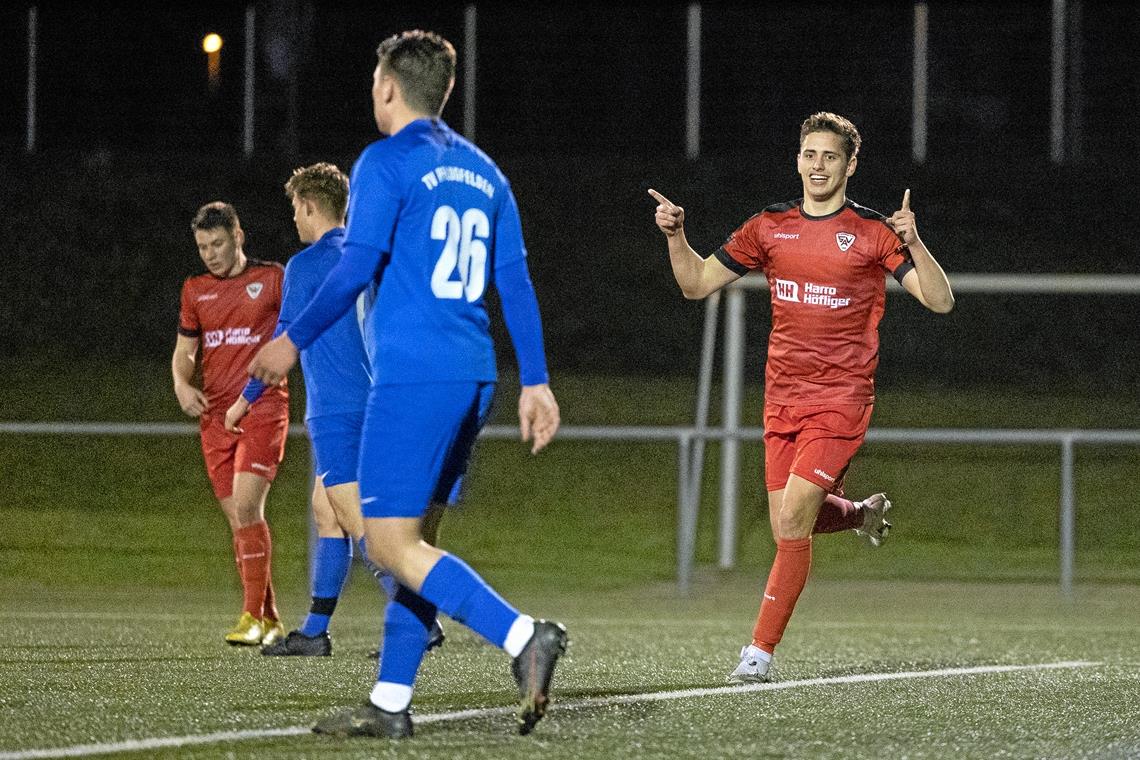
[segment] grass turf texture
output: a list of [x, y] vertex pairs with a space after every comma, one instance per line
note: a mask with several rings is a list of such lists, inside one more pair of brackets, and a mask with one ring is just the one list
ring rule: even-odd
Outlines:
[[[1133, 587], [1091, 588], [1072, 604], [1059, 604], [1052, 586], [822, 580], [810, 583], [778, 655], [780, 681], [998, 664], [1029, 664], [1081, 659], [1100, 662], [1096, 667], [803, 687], [750, 693], [568, 708], [580, 699], [720, 686], [752, 621], [756, 584], [747, 575], [703, 572], [695, 595], [681, 600], [666, 583], [603, 592], [512, 590], [527, 609], [564, 618], [573, 634], [570, 654], [556, 677], [557, 704], [532, 737], [516, 737], [509, 713], [421, 724], [413, 741], [393, 746], [381, 740], [332, 740], [303, 733], [138, 752], [132, 757], [469, 757], [473, 758], [556, 757], [1127, 757], [1140, 750], [1140, 689], [1134, 633], [1140, 620]], [[202, 591], [176, 594], [143, 586], [130, 594], [109, 591], [5, 595], [6, 637], [0, 649], [1, 752], [258, 729], [306, 727], [321, 715], [364, 699], [375, 665], [364, 655], [375, 640], [376, 606], [371, 587], [360, 581], [349, 589], [334, 620], [336, 652], [332, 659], [270, 659], [220, 642], [231, 611], [217, 596]], [[505, 656], [451, 623], [446, 648], [427, 657], [415, 700], [420, 716], [472, 708], [510, 707], [514, 700]]]
[[[785, 691], [557, 711], [531, 741], [511, 736], [511, 718], [501, 715], [423, 725], [414, 744], [397, 748], [303, 736], [146, 751], [145, 756], [212, 757], [268, 752], [292, 756], [532, 756], [537, 749], [558, 756], [903, 756], [1126, 757], [1139, 753], [1135, 586], [1111, 584], [1140, 581], [1140, 517], [1125, 505], [1137, 461], [1134, 449], [1079, 448], [1076, 600], [1062, 603], [1056, 590], [1058, 454], [1048, 447], [865, 446], [848, 481], [854, 495], [884, 488], [898, 504], [892, 541], [881, 552], [864, 551], [850, 535], [821, 537], [815, 544], [813, 575], [779, 655], [781, 680], [975, 665], [1085, 659], [1104, 662], [1095, 668], [797, 688]], [[0, 650], [0, 751], [308, 724], [330, 710], [362, 700], [375, 673], [364, 653], [375, 644], [378, 612], [371, 589], [358, 575], [336, 617], [336, 657], [328, 662], [268, 661], [220, 643], [240, 600], [226, 527], [209, 494], [195, 437], [97, 438], [0, 435], [6, 490], [0, 517], [0, 615], [8, 633]], [[611, 444], [559, 441], [537, 459], [515, 442], [486, 441], [477, 452], [467, 506], [445, 522], [443, 544], [466, 558], [526, 611], [566, 618], [575, 642], [557, 683], [561, 699], [720, 685], [747, 637], [772, 551], [759, 481], [759, 446], [745, 446], [738, 571], [724, 574], [708, 568], [715, 558], [716, 446], [710, 446], [693, 594], [682, 598], [673, 591], [676, 451], [670, 444]], [[7, 419], [178, 420], [163, 366], [131, 363], [63, 369], [0, 364]], [[1114, 398], [1023, 396], [1016, 392], [950, 393], [881, 392], [876, 426], [1113, 427], [1137, 417], [1138, 404]], [[692, 381], [564, 378], [556, 385], [567, 424], [673, 424], [691, 420]], [[420, 714], [512, 703], [505, 657], [451, 625], [445, 656], [430, 658], [416, 698]], [[303, 439], [294, 438], [270, 499], [276, 577], [287, 625], [296, 626], [305, 608], [307, 454]], [[745, 407], [746, 424], [758, 423], [759, 399], [754, 387]], [[497, 422], [510, 421], [514, 393], [500, 404]]]

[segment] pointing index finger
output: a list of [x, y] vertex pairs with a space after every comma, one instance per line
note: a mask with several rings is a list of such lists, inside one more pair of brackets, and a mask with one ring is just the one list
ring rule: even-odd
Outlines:
[[675, 205], [665, 197], [659, 193], [655, 189], [648, 189], [648, 193], [656, 199], [659, 203], [670, 206]]
[[910, 211], [910, 190], [908, 187], [904, 192], [902, 204], [902, 210], [906, 211]]

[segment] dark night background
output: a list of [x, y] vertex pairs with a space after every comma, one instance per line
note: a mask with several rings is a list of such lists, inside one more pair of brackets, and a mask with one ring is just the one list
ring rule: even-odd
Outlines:
[[[510, 176], [520, 204], [554, 372], [695, 373], [703, 306], [683, 301], [672, 279], [646, 187], [653, 186], [687, 208], [689, 241], [706, 254], [760, 207], [800, 195], [793, 162], [800, 121], [818, 109], [852, 117], [865, 137], [858, 171], [849, 185], [849, 197], [889, 215], [908, 186], [924, 239], [948, 272], [1055, 272], [1140, 273], [1137, 214], [1140, 94], [1133, 68], [1140, 4], [1071, 1], [1066, 160], [1057, 166], [1049, 159], [1051, 4], [1040, 2], [930, 2], [928, 161], [916, 166], [910, 154], [912, 3], [703, 3], [701, 158], [690, 163], [684, 156], [686, 5], [679, 3], [478, 4], [477, 141]], [[255, 152], [249, 160], [241, 152], [244, 4], [40, 3], [39, 8], [38, 144], [34, 154], [24, 151], [28, 4], [13, 3], [1, 10], [0, 198], [7, 212], [0, 282], [0, 356], [169, 357], [182, 278], [201, 269], [187, 224], [199, 204], [221, 198], [237, 205], [252, 256], [283, 261], [299, 248], [281, 185], [295, 166], [330, 159], [346, 170], [375, 133], [368, 96], [375, 47], [382, 38], [411, 26], [435, 29], [457, 45], [460, 78], [443, 116], [458, 130], [463, 126], [464, 3], [317, 3], [255, 2], [258, 23]], [[880, 382], [947, 386], [1009, 383], [1027, 391], [1082, 386], [1124, 393], [1140, 389], [1134, 361], [1140, 350], [1136, 296], [962, 296], [950, 317], [930, 315], [908, 299], [892, 295], [884, 323]], [[762, 360], [767, 296], [749, 298], [749, 366]], [[211, 30], [224, 36], [221, 85], [210, 93], [200, 41]]]

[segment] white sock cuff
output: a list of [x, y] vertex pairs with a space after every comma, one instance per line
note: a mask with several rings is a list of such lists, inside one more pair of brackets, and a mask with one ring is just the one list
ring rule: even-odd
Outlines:
[[527, 615], [520, 614], [511, 625], [503, 645], [504, 650], [513, 658], [519, 655], [534, 633], [534, 619]]
[[394, 713], [406, 710], [410, 705], [413, 691], [413, 687], [409, 685], [378, 681], [374, 686], [370, 695], [371, 703], [383, 710]]
[[771, 662], [772, 658], [772, 655], [760, 648], [752, 644], [749, 644], [746, 650], [746, 655], [750, 657], [754, 657], [766, 662]]

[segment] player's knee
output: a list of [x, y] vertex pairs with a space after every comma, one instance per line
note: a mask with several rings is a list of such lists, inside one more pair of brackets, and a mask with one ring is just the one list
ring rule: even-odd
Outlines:
[[776, 538], [791, 539], [805, 538], [811, 535], [815, 520], [815, 513], [819, 510], [812, 510], [805, 506], [799, 506], [785, 502], [778, 520], [774, 525]]

